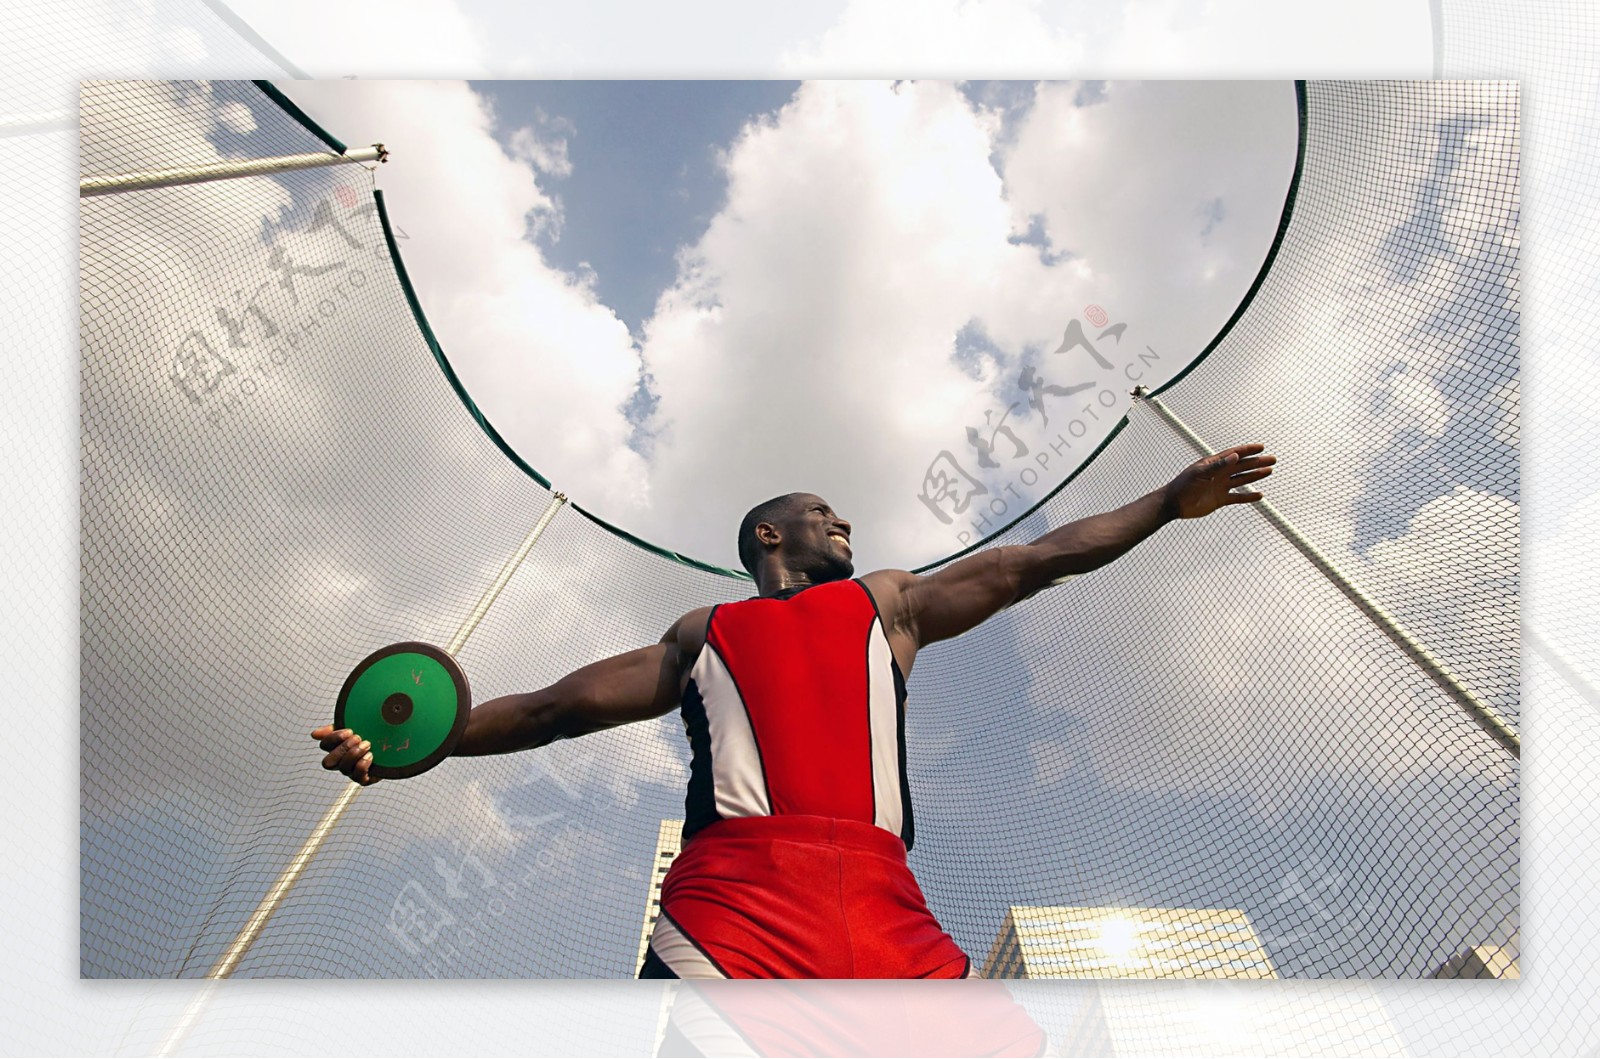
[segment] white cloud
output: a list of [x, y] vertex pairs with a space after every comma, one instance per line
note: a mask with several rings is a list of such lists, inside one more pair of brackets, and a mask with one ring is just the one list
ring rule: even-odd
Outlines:
[[217, 119], [220, 124], [237, 134], [244, 135], [254, 131], [257, 127], [253, 115], [247, 106], [239, 102], [235, 101], [222, 105], [218, 110]]
[[[921, 563], [956, 550], [953, 531], [932, 518], [915, 498], [929, 463], [941, 449], [965, 450], [964, 429], [998, 406], [994, 390], [1012, 390], [1024, 347], [1059, 343], [1063, 327], [1086, 303], [1103, 301], [1167, 351], [1171, 371], [1215, 332], [1254, 275], [1277, 218], [1270, 189], [1281, 196], [1292, 162], [1293, 100], [1285, 85], [1227, 86], [1192, 104], [1155, 89], [1129, 88], [1092, 120], [1072, 118], [1072, 85], [1049, 89], [1005, 161], [1005, 182], [990, 160], [1003, 127], [996, 111], [975, 107], [950, 83], [809, 82], [774, 119], [748, 129], [727, 151], [728, 200], [697, 244], [683, 252], [678, 282], [663, 294], [646, 329], [644, 356], [659, 393], [651, 510], [640, 514], [639, 533], [680, 550], [732, 563], [732, 530], [746, 507], [770, 495], [799, 488], [821, 493], [859, 526], [857, 568]], [[1130, 194], [1095, 203], [1091, 193], [1133, 180], [1116, 158], [1133, 154], [1138, 128], [1149, 142], [1170, 138], [1171, 125], [1201, 126], [1216, 134], [1236, 120], [1250, 131], [1227, 137], [1234, 159], [1185, 160], [1181, 172], [1153, 167]], [[1036, 212], [1048, 215], [1058, 242], [1087, 256], [1049, 268], [1035, 246], [1015, 244]], [[1220, 192], [1239, 202], [1242, 220], [1201, 249], [1197, 208]], [[970, 375], [952, 360], [958, 333], [975, 322], [999, 349]], [[1173, 249], [1175, 215], [1197, 248], [1188, 255]], [[1201, 262], [1221, 268], [1223, 280], [1200, 281]], [[1050, 129], [1056, 115], [1078, 131]]]
[[511, 853], [519, 843], [534, 833], [531, 823], [508, 816], [498, 805], [482, 780], [474, 780], [455, 786], [449, 793], [449, 812], [416, 811], [406, 815], [412, 826], [407, 839], [436, 839], [458, 843], [463, 851], [488, 860], [501, 858]]
[[[1484, 745], [1459, 706], [1442, 694], [1421, 669], [1254, 511], [1238, 507], [1195, 522], [1174, 524], [1112, 566], [1024, 603], [1031, 612], [1012, 623], [1029, 684], [1024, 701], [1067, 714], [1073, 736], [1030, 744], [1033, 781], [1046, 788], [1082, 768], [1113, 789], [1156, 792], [1205, 791], [1249, 799], [1264, 812], [1283, 810], [1285, 799], [1316, 796], [1305, 775], [1337, 775], [1397, 789], [1410, 782], [1432, 783], [1447, 752], [1451, 769], [1497, 784], [1514, 783], [1513, 767], [1497, 749]], [[1485, 528], [1516, 521], [1517, 507], [1502, 497], [1461, 488], [1422, 507], [1403, 535], [1338, 561], [1362, 588], [1382, 587], [1382, 602], [1476, 690], [1504, 686], [1504, 658], [1484, 645], [1484, 629], [1497, 638], [1518, 622], [1516, 558], [1484, 547]], [[1124, 450], [1103, 456], [1083, 482], [1084, 490], [1102, 496], [1130, 471]], [[1142, 419], [1131, 429], [1139, 451], [1161, 443], [1162, 425]], [[1156, 687], [1131, 673], [1159, 675]], [[963, 668], [948, 677], [967, 680]]]
[[1484, 526], [1517, 522], [1519, 506], [1503, 497], [1458, 485], [1450, 494], [1433, 499], [1413, 514], [1405, 535], [1376, 543], [1368, 552], [1369, 561], [1392, 568], [1418, 601], [1430, 597], [1460, 598], [1461, 593], [1477, 588], [1481, 591], [1504, 591], [1516, 574], [1517, 562], [1507, 563], [1481, 546]]
[[510, 137], [511, 156], [530, 163], [539, 172], [555, 178], [563, 178], [571, 175], [572, 169], [567, 147], [568, 138], [577, 130], [564, 118], [552, 118], [539, 108], [535, 113], [536, 124], [519, 127]]
[[[1027, 269], [1027, 252], [1006, 244], [1008, 228], [999, 179], [988, 164], [986, 132], [951, 85], [807, 84], [773, 123], [750, 129], [728, 155], [729, 199], [699, 244], [686, 253], [679, 282], [664, 294], [648, 327], [644, 353], [662, 399], [655, 419], [666, 432], [656, 450], [654, 527], [679, 526], [696, 551], [726, 557], [732, 553], [732, 530], [745, 507], [766, 496], [796, 488], [821, 492], [846, 514], [874, 528], [865, 540], [912, 530], [892, 517], [906, 511], [928, 436], [908, 425], [959, 423], [957, 410], [982, 393], [949, 359], [955, 336], [1009, 267]], [[904, 483], [907, 497], [894, 497], [894, 483]]]
[[401, 249], [428, 319], [467, 389], [506, 440], [534, 466], [581, 501], [624, 516], [646, 502], [648, 486], [643, 459], [626, 446], [631, 429], [620, 410], [635, 389], [640, 361], [624, 324], [596, 298], [590, 281], [552, 268], [525, 234], [556, 216], [556, 206], [535, 169], [537, 145], [545, 164], [555, 168], [565, 155], [556, 140], [519, 136], [517, 157], [508, 156], [491, 134], [493, 117], [482, 98], [461, 82], [335, 82], [286, 84], [284, 88], [299, 105], [350, 142], [385, 142], [396, 154], [378, 173], [391, 216], [409, 235]]
[[1055, 251], [1072, 253], [1094, 282], [1087, 286], [1098, 300], [1134, 321], [1150, 344], [1191, 356], [1223, 323], [1258, 270], [1274, 230], [1293, 163], [1294, 102], [1287, 85], [1220, 81], [1203, 86], [1170, 82], [1115, 82], [1104, 86], [1102, 102], [1080, 106], [1081, 84], [1043, 83], [1003, 158], [1013, 228], [1022, 231], [1038, 215]]
[[1437, 438], [1443, 435], [1450, 418], [1450, 408], [1443, 395], [1431, 381], [1420, 373], [1403, 369], [1391, 376], [1376, 396], [1377, 401], [1398, 421], [1409, 424], [1429, 438]]
[[1520, 448], [1522, 418], [1520, 400], [1520, 385], [1516, 383], [1504, 383], [1489, 395], [1489, 405], [1496, 410], [1492, 436], [1503, 444]]
[[1370, 570], [1357, 573], [1383, 585], [1392, 610], [1455, 669], [1471, 688], [1515, 686], [1516, 650], [1507, 655], [1501, 648], [1509, 632], [1513, 641], [1520, 624], [1518, 505], [1503, 497], [1458, 485], [1452, 492], [1428, 502], [1412, 516], [1405, 534], [1375, 543], [1367, 552]]

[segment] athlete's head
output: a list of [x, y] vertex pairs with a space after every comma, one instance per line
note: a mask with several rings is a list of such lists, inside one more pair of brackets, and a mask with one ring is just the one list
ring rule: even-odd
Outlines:
[[840, 580], [853, 576], [852, 551], [849, 542], [850, 524], [835, 514], [825, 500], [811, 493], [792, 493], [765, 501], [750, 510], [741, 522], [738, 538], [738, 549], [742, 566], [759, 580], [761, 567], [768, 557], [776, 557], [784, 570], [817, 583]]

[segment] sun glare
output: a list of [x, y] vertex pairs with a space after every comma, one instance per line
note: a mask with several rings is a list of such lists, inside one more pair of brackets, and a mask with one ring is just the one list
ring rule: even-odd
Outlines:
[[1128, 962], [1139, 945], [1139, 933], [1138, 924], [1123, 915], [1102, 920], [1100, 935], [1098, 941], [1099, 946], [1106, 954], [1119, 962]]

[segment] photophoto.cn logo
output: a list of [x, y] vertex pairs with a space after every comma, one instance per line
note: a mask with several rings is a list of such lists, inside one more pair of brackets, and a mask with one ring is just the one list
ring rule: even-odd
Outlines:
[[1090, 304], [1064, 327], [1061, 340], [1051, 352], [1037, 358], [1025, 351], [1007, 386], [997, 393], [1002, 404], [984, 409], [980, 422], [963, 424], [964, 444], [940, 450], [928, 464], [916, 499], [943, 525], [950, 527], [963, 547], [1003, 527], [1008, 519], [1017, 517], [1069, 468], [1082, 462], [1127, 409], [1127, 382], [1138, 383], [1161, 356], [1147, 344], [1141, 351], [1127, 338], [1128, 322], [1114, 322], [1102, 305]]

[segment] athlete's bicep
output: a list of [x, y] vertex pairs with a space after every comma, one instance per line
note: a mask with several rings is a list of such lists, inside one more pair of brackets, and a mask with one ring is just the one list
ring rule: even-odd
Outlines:
[[917, 577], [900, 591], [905, 624], [919, 647], [954, 637], [969, 630], [1016, 601], [1021, 588], [1021, 552], [1027, 545], [986, 549], [950, 565], [934, 574]]
[[571, 673], [555, 686], [564, 714], [563, 735], [574, 736], [661, 716], [677, 707], [682, 659], [676, 638], [598, 661]]
[[663, 715], [677, 705], [679, 660], [676, 645], [660, 643], [593, 662], [534, 692], [503, 695], [473, 707], [455, 755], [474, 756], [512, 752]]

